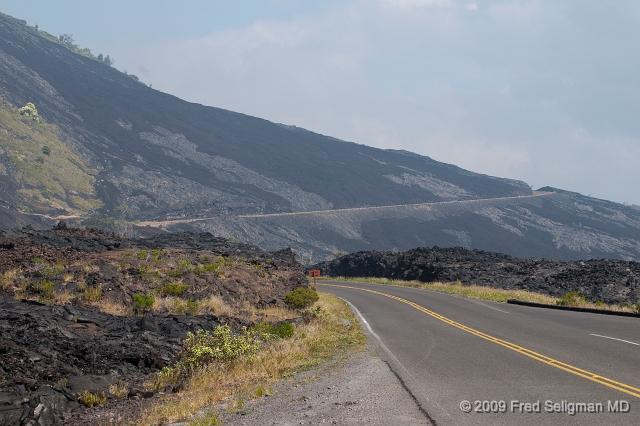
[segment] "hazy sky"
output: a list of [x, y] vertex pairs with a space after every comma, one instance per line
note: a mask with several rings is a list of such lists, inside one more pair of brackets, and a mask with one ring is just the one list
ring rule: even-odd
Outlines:
[[115, 58], [115, 67], [137, 75], [152, 87], [187, 100], [233, 110], [371, 146], [409, 150], [478, 172], [524, 180], [535, 188], [548, 185], [616, 201], [640, 205], [640, 1], [524, 1], [372, 0], [295, 1], [291, 0], [222, 1], [204, 0], [161, 1], [111, 0], [107, 2], [37, 0], [0, 2], [0, 11], [25, 20], [53, 34], [72, 33], [78, 45]]

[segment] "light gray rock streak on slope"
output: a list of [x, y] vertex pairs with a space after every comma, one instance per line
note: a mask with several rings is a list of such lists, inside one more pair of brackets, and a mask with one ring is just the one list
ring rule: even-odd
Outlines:
[[174, 134], [167, 130], [160, 127], [153, 127], [157, 133], [143, 132], [139, 136], [150, 143], [172, 150], [177, 154], [188, 160], [207, 168], [220, 180], [225, 181], [253, 185], [260, 189], [277, 195], [290, 202], [293, 208], [298, 211], [328, 210], [333, 207], [331, 203], [316, 194], [304, 191], [298, 187], [282, 181], [264, 176], [243, 166], [235, 161], [221, 156], [211, 156], [205, 153], [197, 151], [197, 146], [189, 141], [182, 134]]

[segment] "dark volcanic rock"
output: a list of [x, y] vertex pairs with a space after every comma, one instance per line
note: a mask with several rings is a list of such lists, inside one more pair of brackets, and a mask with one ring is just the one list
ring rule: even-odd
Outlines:
[[[223, 322], [236, 331], [254, 324], [242, 318], [229, 316], [168, 314], [169, 308], [143, 316], [117, 316], [97, 311], [109, 303], [118, 306], [122, 315], [132, 312], [133, 295], [137, 293], [163, 295], [163, 285], [178, 282], [188, 287], [179, 299], [184, 304], [219, 297], [229, 305], [239, 307], [238, 316], [246, 306], [261, 307], [282, 303], [282, 296], [296, 287], [309, 285], [291, 249], [269, 253], [250, 245], [233, 242], [205, 233], [164, 234], [146, 239], [127, 239], [101, 230], [74, 228], [59, 223], [53, 230], [35, 230], [29, 227], [0, 232], [0, 268], [2, 283], [0, 294], [0, 425], [95, 424], [96, 409], [88, 410], [78, 403], [78, 394], [83, 391], [104, 392], [109, 399], [104, 409], [134, 415], [153, 394], [142, 385], [157, 371], [176, 362], [186, 334], [200, 329], [211, 330]], [[117, 401], [109, 392], [109, 386], [122, 381], [128, 388], [128, 395]], [[205, 270], [204, 265], [221, 262], [219, 269]], [[86, 296], [88, 289], [99, 297], [92, 302]]]
[[624, 301], [635, 304], [639, 301], [640, 285], [640, 263], [632, 261], [613, 260], [609, 259], [561, 262], [554, 260], [534, 258], [522, 259], [509, 256], [504, 254], [460, 248], [434, 248], [417, 248], [405, 252], [377, 251], [353, 253], [328, 262], [324, 262], [311, 267], [322, 270], [322, 275], [356, 277], [378, 277], [402, 280], [416, 280], [424, 282], [448, 282], [459, 281], [465, 284], [474, 284], [506, 289], [523, 289], [555, 296], [560, 296], [571, 291], [577, 291], [591, 301], [602, 301], [608, 303], [618, 303]]
[[141, 382], [147, 375], [175, 362], [181, 349], [181, 342], [189, 331], [194, 332], [200, 329], [211, 330], [220, 323], [216, 316], [150, 315], [143, 317], [118, 317], [80, 308], [67, 306], [49, 306], [35, 302], [24, 302], [0, 297], [0, 405], [0, 425], [26, 424], [32, 420], [44, 425], [62, 423], [64, 414], [80, 408], [76, 395], [84, 390], [103, 391], [109, 385], [124, 379], [129, 383]]
[[95, 228], [61, 227], [57, 224], [53, 230], [37, 230], [30, 227], [0, 231], [0, 271], [28, 265], [34, 256], [50, 262], [63, 261], [67, 262], [82, 258], [81, 253], [98, 253], [106, 251], [129, 249], [183, 249], [195, 251], [208, 251], [224, 257], [234, 256], [263, 261], [267, 260], [276, 265], [289, 268], [298, 268], [299, 265], [291, 249], [268, 252], [252, 245], [231, 241], [224, 238], [216, 237], [207, 232], [200, 233], [190, 232], [160, 234], [149, 238], [127, 239], [116, 234]]

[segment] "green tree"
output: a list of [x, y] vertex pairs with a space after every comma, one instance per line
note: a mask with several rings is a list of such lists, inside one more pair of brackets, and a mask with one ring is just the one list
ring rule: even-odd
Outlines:
[[70, 45], [74, 44], [74, 42], [73, 35], [63, 34], [59, 36], [59, 38], [60, 42], [66, 44]]

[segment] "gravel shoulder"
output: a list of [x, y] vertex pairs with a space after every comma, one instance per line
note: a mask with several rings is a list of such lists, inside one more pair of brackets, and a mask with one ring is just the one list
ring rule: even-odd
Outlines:
[[431, 425], [430, 421], [423, 412], [389, 366], [378, 356], [372, 343], [368, 343], [367, 348], [346, 358], [284, 380], [273, 388], [273, 395], [246, 402], [241, 411], [232, 412], [222, 409], [219, 418], [223, 425], [306, 425], [317, 424], [360, 425]]

